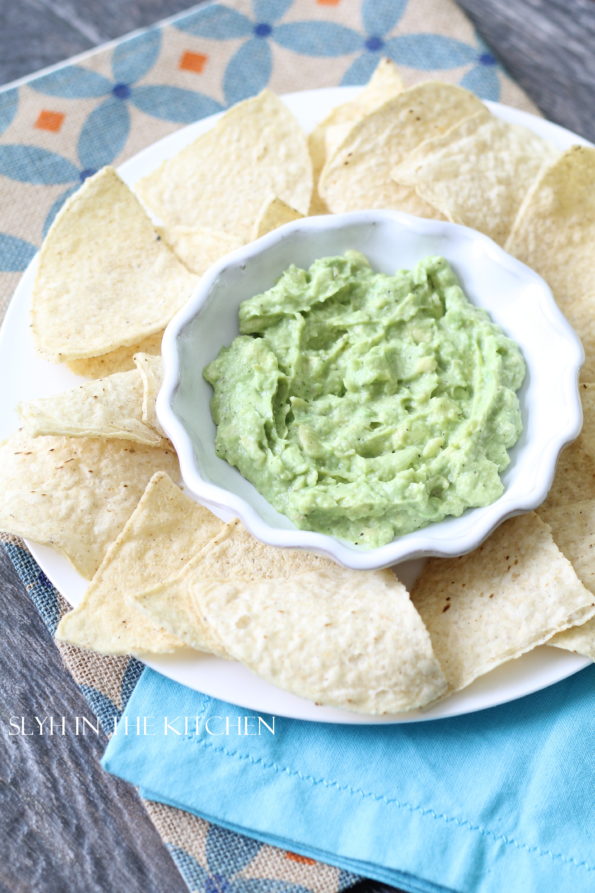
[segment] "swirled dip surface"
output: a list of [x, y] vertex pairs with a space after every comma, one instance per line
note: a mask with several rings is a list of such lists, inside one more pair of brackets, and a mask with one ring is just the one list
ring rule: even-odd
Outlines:
[[500, 475], [509, 463], [508, 449], [518, 440], [522, 426], [517, 391], [523, 382], [525, 367], [520, 349], [482, 310], [469, 303], [453, 270], [443, 257], [427, 257], [412, 270], [389, 275], [375, 273], [364, 256], [351, 251], [342, 256], [317, 259], [307, 271], [291, 265], [270, 290], [242, 302], [239, 315], [241, 333], [203, 372], [213, 387], [212, 412], [217, 428], [216, 453], [235, 467], [279, 510], [299, 527], [334, 535], [366, 547], [375, 547], [431, 523], [495, 501], [504, 490]]

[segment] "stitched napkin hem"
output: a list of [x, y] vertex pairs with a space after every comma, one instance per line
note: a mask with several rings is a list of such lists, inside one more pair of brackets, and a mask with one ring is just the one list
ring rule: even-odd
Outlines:
[[[282, 845], [294, 851], [409, 890], [479, 890], [485, 893], [518, 890], [527, 893], [550, 888], [554, 878], [557, 891], [588, 891], [595, 868], [583, 855], [590, 845], [585, 833], [592, 811], [584, 785], [593, 695], [593, 669], [589, 668], [542, 692], [480, 714], [422, 724], [379, 728], [319, 725], [278, 718], [275, 735], [255, 735], [257, 715], [202, 695], [146, 669], [125, 713], [131, 726], [153, 710], [156, 729], [165, 717], [198, 717], [199, 725], [176, 734], [113, 736], [101, 763], [107, 770], [139, 786], [147, 798], [164, 801], [255, 838]], [[206, 734], [205, 723], [209, 717], [219, 724], [214, 734]], [[251, 725], [252, 734], [237, 733], [238, 721]], [[227, 735], [221, 731], [224, 717], [231, 718]]]
[[[386, 870], [376, 864], [337, 855], [315, 847], [298, 844], [293, 839], [272, 834], [260, 833], [236, 823], [222, 820], [217, 816], [192, 809], [193, 814], [236, 833], [250, 836], [260, 841], [285, 850], [290, 850], [299, 855], [332, 865], [357, 875], [394, 886], [397, 885], [409, 893], [453, 893], [453, 888], [443, 886], [397, 870]], [[141, 786], [138, 791], [143, 799], [165, 804], [175, 808], [187, 811], [187, 806], [182, 802], [166, 798]]]

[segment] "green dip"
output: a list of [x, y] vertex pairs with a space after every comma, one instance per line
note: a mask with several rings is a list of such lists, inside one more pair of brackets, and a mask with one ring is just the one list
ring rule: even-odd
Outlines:
[[499, 475], [509, 463], [508, 449], [518, 440], [522, 427], [517, 391], [524, 380], [525, 366], [520, 350], [482, 310], [469, 303], [453, 270], [443, 257], [427, 257], [412, 270], [389, 275], [375, 273], [363, 255], [350, 250], [343, 256], [317, 259], [307, 271], [291, 265], [270, 290], [242, 302], [239, 313], [241, 334], [208, 365], [203, 374], [213, 387], [212, 414], [217, 427], [216, 453], [233, 465], [279, 510], [299, 527], [334, 535], [365, 547], [381, 546], [398, 536], [498, 499], [504, 488]]

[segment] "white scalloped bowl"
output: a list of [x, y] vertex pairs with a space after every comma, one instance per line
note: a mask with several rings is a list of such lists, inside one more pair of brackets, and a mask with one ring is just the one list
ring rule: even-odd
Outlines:
[[[452, 556], [466, 553], [479, 545], [502, 520], [538, 507], [550, 490], [560, 449], [578, 435], [583, 421], [577, 380], [584, 355], [581, 343], [558, 308], [546, 283], [533, 271], [509, 255], [486, 236], [462, 226], [391, 211], [364, 211], [338, 215], [312, 217], [289, 223], [223, 258], [203, 276], [195, 293], [166, 328], [162, 348], [165, 378], [157, 400], [157, 414], [178, 454], [184, 483], [197, 500], [220, 515], [239, 517], [255, 537], [274, 546], [305, 548], [330, 557], [354, 569], [380, 568], [423, 556]], [[240, 302], [271, 287], [290, 263], [307, 268], [316, 258], [340, 254], [351, 248], [363, 252], [376, 270], [388, 273], [412, 266], [427, 255], [445, 255], [459, 276], [468, 299], [485, 310], [522, 349], [528, 370], [520, 395], [524, 433], [510, 453], [511, 463], [502, 476], [505, 488], [501, 497], [489, 506], [467, 510], [462, 516], [430, 525], [377, 548], [365, 549], [325, 534], [301, 530], [273, 508], [245, 477], [215, 454], [215, 429], [210, 410], [211, 388], [202, 377], [203, 368], [238, 334], [238, 309]]]

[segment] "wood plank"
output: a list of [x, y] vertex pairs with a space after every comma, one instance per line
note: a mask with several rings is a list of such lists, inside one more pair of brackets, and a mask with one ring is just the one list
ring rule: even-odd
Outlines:
[[[16, 893], [76, 890], [99, 891], [125, 890], [130, 893], [183, 893], [187, 889], [133, 787], [105, 773], [98, 762], [107, 740], [104, 734], [74, 735], [74, 717], [85, 717], [94, 724], [95, 718], [62, 661], [49, 634], [14, 571], [4, 549], [0, 548], [0, 680], [0, 836], [2, 855], [0, 862], [0, 889]], [[66, 716], [68, 735], [17, 734], [22, 716], [26, 733], [35, 729], [34, 717], [54, 717], [58, 729], [60, 717]]]
[[523, 0], [505, 3], [500, 0], [459, 0], [459, 4], [467, 12], [485, 41], [492, 47], [511, 75], [540, 108], [545, 117], [595, 141], [595, 3], [591, 0]]

